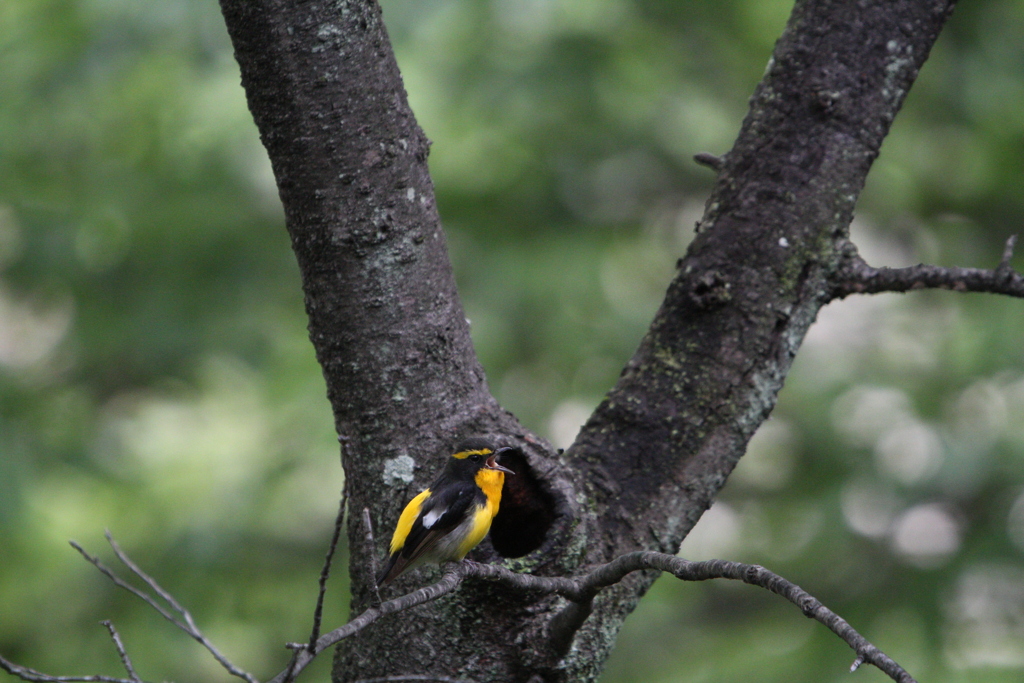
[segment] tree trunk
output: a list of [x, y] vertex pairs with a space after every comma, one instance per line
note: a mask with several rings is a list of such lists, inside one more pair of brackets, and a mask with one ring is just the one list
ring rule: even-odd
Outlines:
[[[489, 542], [476, 551], [478, 560], [505, 560], [512, 568], [562, 575], [631, 550], [674, 552], [724, 483], [754, 431], [770, 412], [804, 334], [830, 293], [858, 193], [891, 123], [954, 4], [951, 0], [799, 0], [756, 92], [734, 148], [725, 156], [705, 216], [651, 327], [618, 382], [563, 456], [526, 430], [491, 397], [458, 299], [427, 171], [428, 140], [413, 119], [377, 4], [369, 1], [221, 0], [251, 110], [271, 159], [303, 280], [310, 335], [327, 382], [353, 512], [368, 507], [378, 531], [377, 548], [367, 549], [360, 514], [351, 514], [348, 529], [353, 612], [369, 605], [372, 557], [379, 557], [402, 504], [429, 482], [450, 446], [469, 434], [495, 434], [524, 450]], [[383, 620], [342, 643], [335, 662], [335, 681], [403, 674], [462, 676], [475, 681], [591, 681], [597, 678], [623, 620], [656, 576], [637, 573], [599, 595], [591, 611], [552, 597], [532, 600], [488, 582], [470, 582], [453, 597]], [[396, 582], [399, 591], [425, 580], [414, 573]]]

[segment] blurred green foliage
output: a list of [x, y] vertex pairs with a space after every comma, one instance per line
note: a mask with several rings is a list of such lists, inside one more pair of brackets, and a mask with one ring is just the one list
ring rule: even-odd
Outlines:
[[[205, 0], [17, 0], [0, 6], [0, 653], [51, 673], [118, 673], [118, 661], [99, 619], [114, 619], [145, 678], [226, 680], [209, 657], [149, 610], [117, 592], [65, 544], [72, 537], [104, 556], [103, 528], [183, 601], [227, 655], [262, 677], [281, 669], [284, 641], [304, 638], [342, 476], [322, 381], [306, 336], [299, 284], [269, 166], [248, 113], [217, 5]], [[780, 0], [385, 0], [385, 15], [416, 115], [434, 142], [430, 164], [467, 313], [494, 392], [528, 425], [565, 446], [636, 347], [701, 213], [713, 174], [690, 161], [694, 152], [727, 152], [791, 5]], [[828, 306], [807, 338], [772, 419], [764, 425], [717, 503], [684, 544], [682, 554], [762, 563], [809, 589], [918, 676], [932, 682], [1021, 680], [1024, 666], [1024, 316], [1020, 302], [989, 296], [927, 292], [851, 299]], [[1024, 5], [1013, 0], [981, 0], [959, 7], [898, 118], [859, 204], [854, 237], [873, 264], [995, 265], [1006, 237], [1024, 223]], [[836, 638], [776, 598], [751, 587], [661, 581], [628, 620], [605, 681], [845, 681], [852, 655]], [[345, 618], [345, 571], [338, 570], [327, 602], [331, 624]], [[326, 658], [307, 679], [328, 680]], [[878, 671], [864, 669], [857, 679], [883, 681]]]

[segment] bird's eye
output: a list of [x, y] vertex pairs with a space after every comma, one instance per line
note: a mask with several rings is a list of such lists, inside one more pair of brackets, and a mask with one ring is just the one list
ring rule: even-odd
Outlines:
[[474, 454], [470, 456], [470, 459], [474, 462], [479, 462], [481, 457], [479, 454]]

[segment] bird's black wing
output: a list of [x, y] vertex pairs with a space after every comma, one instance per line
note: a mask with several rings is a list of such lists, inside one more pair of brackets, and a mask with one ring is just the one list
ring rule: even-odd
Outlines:
[[413, 524], [400, 553], [411, 561], [415, 560], [434, 545], [438, 539], [454, 529], [464, 520], [476, 496], [477, 488], [474, 483], [450, 483], [435, 495], [431, 495], [424, 503], [419, 514]]
[[454, 482], [448, 481], [424, 502], [405, 540], [402, 548], [390, 556], [378, 579], [378, 586], [385, 586], [435, 545], [440, 539], [453, 530], [465, 519], [479, 493], [478, 487], [472, 482]]

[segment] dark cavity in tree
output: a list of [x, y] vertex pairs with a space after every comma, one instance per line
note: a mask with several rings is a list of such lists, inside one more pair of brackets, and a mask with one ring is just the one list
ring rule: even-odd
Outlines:
[[499, 511], [493, 520], [490, 535], [493, 548], [500, 556], [512, 558], [521, 557], [541, 547], [557, 516], [555, 498], [536, 475], [521, 452], [517, 450], [503, 453], [501, 463], [515, 472], [515, 476], [506, 476]]

